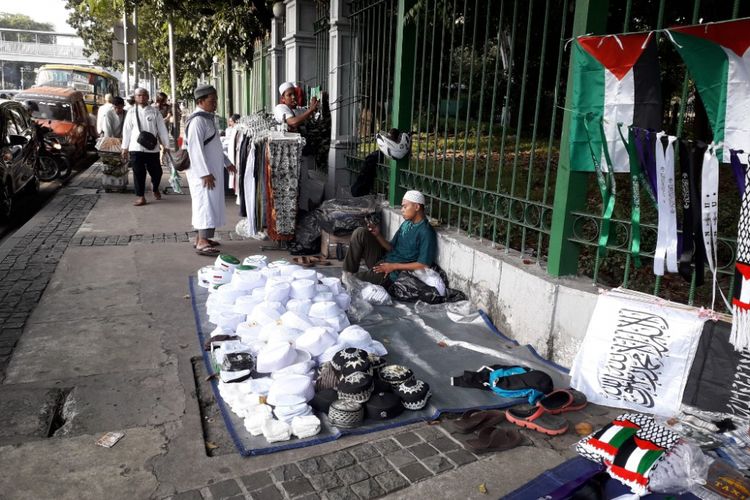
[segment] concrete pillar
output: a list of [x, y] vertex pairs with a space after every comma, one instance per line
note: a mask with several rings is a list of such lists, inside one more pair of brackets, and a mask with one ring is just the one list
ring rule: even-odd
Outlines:
[[346, 154], [356, 140], [356, 132], [353, 120], [356, 88], [354, 80], [356, 76], [354, 61], [356, 54], [355, 34], [353, 33], [349, 18], [351, 3], [345, 0], [330, 0], [329, 89], [331, 106], [332, 134], [329, 155], [327, 180], [325, 198], [337, 198], [339, 187], [351, 185], [350, 172], [347, 168]]
[[314, 32], [314, 22], [317, 16], [314, 0], [284, 0], [286, 8], [284, 45], [285, 51], [285, 61], [286, 65], [285, 80], [299, 82], [306, 86], [316, 78], [316, 46]]
[[[268, 51], [268, 57], [270, 57], [270, 89], [264, 91], [271, 92], [267, 95], [269, 104], [267, 108], [269, 111], [273, 109], [275, 103], [279, 102], [278, 90], [279, 86], [286, 80], [285, 76], [285, 55], [283, 38], [285, 34], [285, 23], [284, 19], [273, 18], [271, 26], [271, 40], [270, 47]], [[253, 68], [253, 71], [265, 72], [264, 68]], [[257, 102], [264, 102], [261, 98]]]

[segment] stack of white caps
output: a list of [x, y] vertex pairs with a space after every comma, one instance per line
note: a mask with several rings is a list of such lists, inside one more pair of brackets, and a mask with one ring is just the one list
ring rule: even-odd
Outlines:
[[291, 287], [289, 283], [267, 283], [265, 289], [265, 297], [266, 301], [271, 302], [279, 302], [283, 304], [288, 301]]
[[286, 276], [293, 277], [293, 274], [298, 271], [304, 269], [300, 266], [295, 264], [288, 264], [280, 267], [281, 274], [282, 276]]
[[217, 257], [214, 265], [223, 269], [233, 272], [238, 265], [240, 265], [240, 261], [235, 257], [231, 255], [227, 254], [222, 254]]
[[232, 332], [236, 331], [238, 325], [245, 320], [245, 315], [235, 313], [232, 311], [221, 312], [217, 317], [216, 325], [220, 327], [225, 330], [231, 330]]
[[339, 315], [344, 313], [334, 301], [320, 301], [313, 303], [308, 314], [310, 318], [322, 319], [324, 320], [334, 318]]
[[268, 278], [266, 285], [269, 286], [275, 285], [281, 283], [291, 284], [294, 280], [293, 276], [278, 275], [274, 276]]
[[251, 435], [256, 436], [262, 434], [263, 424], [268, 420], [272, 419], [272, 410], [270, 406], [264, 404], [256, 406], [252, 409], [252, 412], [246, 412], [244, 423], [246, 429]]
[[221, 335], [234, 335], [234, 332], [233, 332], [229, 330], [222, 329], [221, 327], [217, 326], [210, 334], [211, 339], [212, 338]]
[[335, 301], [340, 308], [345, 311], [349, 310], [351, 303], [351, 297], [348, 293], [344, 292], [338, 294], [334, 296]]
[[301, 439], [317, 435], [321, 429], [321, 424], [319, 419], [313, 415], [308, 415], [306, 416], [296, 416], [291, 421], [291, 426], [292, 434]]
[[233, 305], [218, 301], [216, 301], [208, 307], [207, 313], [209, 322], [213, 324], [218, 325], [220, 315], [226, 313], [233, 313]]
[[283, 259], [279, 259], [271, 262], [268, 265], [269, 268], [275, 268], [279, 269], [283, 267], [291, 265], [289, 261]]
[[353, 347], [367, 351], [369, 353], [375, 354], [379, 356], [383, 356], [387, 355], [387, 351], [382, 343], [372, 339], [370, 334], [368, 332], [358, 325], [351, 325], [341, 331], [339, 335], [339, 343], [343, 344], [347, 347]]
[[294, 364], [276, 371], [271, 374], [271, 379], [276, 380], [291, 375], [303, 375], [313, 379], [315, 376], [315, 370], [316, 362], [311, 359], [309, 353], [306, 353], [308, 357], [306, 361]]
[[253, 255], [247, 257], [242, 261], [243, 265], [254, 266], [259, 269], [263, 268], [267, 266], [267, 256], [263, 255]]
[[267, 324], [262, 327], [261, 332], [261, 338], [269, 342], [281, 342], [294, 343], [298, 337], [302, 334], [302, 330], [291, 328], [283, 325], [273, 324]]
[[256, 366], [256, 371], [262, 373], [272, 373], [295, 364], [302, 363], [310, 360], [309, 353], [293, 348], [288, 342], [271, 342], [265, 346], [258, 352]]
[[349, 326], [350, 322], [346, 314], [343, 312], [334, 318], [330, 319], [326, 319], [326, 323], [336, 330], [337, 332]]
[[318, 281], [317, 272], [312, 269], [306, 269], [302, 268], [296, 271], [291, 275], [295, 280], [308, 279], [316, 282]]
[[197, 278], [199, 286], [204, 288], [208, 288], [211, 284], [211, 273], [214, 267], [209, 265], [210, 266], [205, 266], [199, 269], [197, 273]]
[[303, 375], [297, 375], [293, 374], [285, 377], [274, 380], [268, 392], [267, 403], [273, 406], [289, 406], [308, 402], [314, 397], [315, 393], [314, 384], [311, 378]]
[[321, 283], [318, 283], [316, 286], [316, 292], [319, 293], [330, 293], [331, 291], [329, 287]]
[[326, 277], [321, 280], [321, 283], [329, 288], [331, 292], [335, 295], [340, 294], [343, 290], [342, 285], [340, 279], [335, 277]]
[[259, 325], [246, 322], [241, 322], [237, 327], [235, 331], [243, 342], [249, 345], [254, 345], [260, 342], [265, 342], [261, 335], [262, 329], [263, 327]]
[[268, 278], [276, 276], [280, 276], [281, 273], [279, 268], [277, 267], [265, 267], [260, 270], [262, 275]]
[[245, 294], [245, 292], [234, 288], [230, 285], [221, 286], [216, 290], [215, 295], [218, 296], [220, 301], [231, 304], [234, 304], [237, 299]]
[[251, 346], [248, 345], [240, 341], [234, 340], [230, 341], [227, 341], [211, 345], [217, 345], [213, 351], [214, 358], [218, 364], [222, 364], [226, 354], [234, 352], [252, 352]]
[[227, 269], [222, 268], [215, 266], [211, 266], [210, 270], [207, 271], [207, 278], [210, 285], [219, 285], [229, 283], [231, 279], [232, 275], [232, 271]]
[[315, 282], [309, 279], [298, 279], [291, 283], [291, 290], [290, 297], [294, 299], [309, 300], [316, 296], [316, 289]]
[[275, 309], [264, 303], [261, 303], [256, 306], [248, 316], [247, 319], [249, 323], [254, 323], [262, 326], [271, 323], [275, 323], [280, 320], [281, 314]]
[[249, 291], [264, 286], [266, 279], [262, 273], [256, 270], [246, 271], [242, 271], [236, 270], [232, 277], [232, 284], [235, 288]]
[[251, 314], [256, 305], [260, 304], [262, 301], [262, 297], [259, 297], [251, 295], [244, 295], [236, 299], [233, 309], [236, 313], [248, 315]]
[[337, 340], [336, 336], [329, 328], [323, 327], [312, 327], [305, 330], [303, 334], [296, 340], [295, 346], [300, 349], [309, 353], [313, 356], [317, 357], [324, 353], [328, 348], [336, 344]]
[[287, 311], [291, 311], [306, 317], [308, 316], [312, 303], [310, 300], [290, 299], [286, 305]]
[[328, 291], [318, 291], [314, 297], [312, 299], [313, 302], [330, 302], [334, 300], [334, 295], [332, 292]]
[[335, 355], [340, 351], [348, 347], [341, 343], [337, 339], [337, 342], [331, 346], [326, 349], [323, 353], [316, 357], [317, 362], [321, 365], [332, 360]]
[[310, 321], [307, 315], [295, 312], [296, 311], [288, 310], [280, 316], [280, 320], [283, 325], [292, 328], [304, 331], [313, 326]]
[[266, 307], [273, 309], [281, 315], [285, 313], [286, 312], [286, 308], [284, 304], [284, 303], [276, 301], [265, 301], [261, 303]]
[[283, 421], [272, 419], [270, 419], [263, 422], [262, 427], [262, 433], [266, 440], [270, 443], [289, 440], [291, 436], [291, 428], [289, 424]]

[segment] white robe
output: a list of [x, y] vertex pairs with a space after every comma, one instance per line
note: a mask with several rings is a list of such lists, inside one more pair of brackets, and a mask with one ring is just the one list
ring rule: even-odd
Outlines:
[[[204, 117], [199, 116], [192, 119], [189, 124], [187, 139], [187, 148], [190, 159], [190, 168], [186, 171], [192, 200], [192, 225], [196, 230], [217, 228], [225, 225], [224, 171], [225, 167], [232, 164], [223, 151], [219, 132], [216, 128], [214, 122]], [[215, 181], [215, 187], [210, 190], [203, 186], [201, 177], [213, 174]], [[204, 146], [203, 142], [215, 133], [214, 138]]]

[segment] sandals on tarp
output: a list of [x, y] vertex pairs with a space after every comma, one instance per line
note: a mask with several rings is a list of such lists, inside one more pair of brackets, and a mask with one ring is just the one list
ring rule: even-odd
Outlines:
[[506, 410], [505, 415], [508, 421], [516, 425], [530, 429], [547, 435], [554, 436], [565, 433], [568, 429], [568, 423], [564, 418], [547, 413], [543, 407], [536, 405], [527, 405], [525, 404]]
[[488, 427], [480, 431], [477, 438], [467, 440], [466, 444], [473, 452], [478, 453], [499, 452], [511, 449], [520, 445], [524, 440], [519, 431], [512, 429], [506, 429], [494, 427]]
[[[209, 246], [214, 247], [219, 246], [222, 244], [217, 241], [215, 241], [210, 239], [208, 240]], [[192, 240], [191, 239], [193, 248], [196, 248], [196, 244], [195, 240]]]
[[501, 422], [504, 418], [503, 412], [496, 410], [469, 410], [457, 419], [452, 421], [452, 426], [455, 432], [466, 434], [473, 432], [481, 428], [486, 428], [493, 427]]
[[545, 409], [546, 412], [555, 415], [565, 412], [582, 410], [587, 404], [587, 398], [582, 392], [572, 389], [562, 389], [553, 391], [540, 399], [537, 404]]

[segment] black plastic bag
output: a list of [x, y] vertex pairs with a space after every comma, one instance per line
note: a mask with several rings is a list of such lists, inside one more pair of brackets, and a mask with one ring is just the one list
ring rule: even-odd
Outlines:
[[379, 226], [381, 219], [381, 204], [375, 196], [362, 196], [364, 197], [341, 199], [333, 199], [323, 202], [316, 212], [320, 229], [337, 236], [341, 236], [349, 234], [359, 227], [365, 227], [367, 219]]
[[445, 296], [441, 296], [436, 288], [425, 283], [418, 278], [410, 271], [400, 271], [397, 280], [390, 285], [387, 289], [390, 295], [397, 300], [405, 302], [413, 302], [422, 301], [431, 304], [438, 304], [446, 302], [454, 302], [467, 299], [463, 292], [448, 287], [448, 279], [446, 273], [436, 264], [430, 267], [439, 274], [446, 288], [446, 292]]
[[289, 250], [292, 255], [311, 255], [320, 253], [321, 243], [320, 228], [316, 211], [306, 213], [298, 222], [295, 229], [295, 239], [289, 244]]

